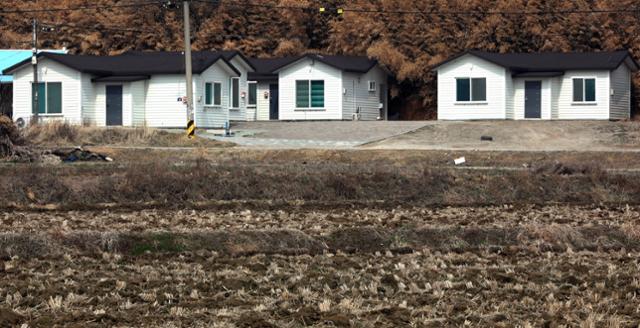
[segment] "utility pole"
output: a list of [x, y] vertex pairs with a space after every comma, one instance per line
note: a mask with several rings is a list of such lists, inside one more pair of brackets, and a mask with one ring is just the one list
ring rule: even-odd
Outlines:
[[190, 20], [190, 9], [189, 7], [190, 1], [188, 0], [183, 1], [184, 31], [185, 63], [186, 81], [187, 103], [187, 136], [190, 138], [194, 138], [195, 133], [195, 129], [193, 99], [193, 89], [192, 68], [191, 45]]
[[38, 23], [36, 19], [33, 19], [32, 28], [33, 28], [32, 45], [32, 56], [33, 78], [33, 84], [32, 88], [33, 96], [33, 105], [35, 110], [33, 119], [35, 124], [37, 124], [39, 119], [39, 96], [38, 73], [38, 69], [37, 65], [38, 61], [37, 56], [38, 51], [37, 48], [37, 35]]

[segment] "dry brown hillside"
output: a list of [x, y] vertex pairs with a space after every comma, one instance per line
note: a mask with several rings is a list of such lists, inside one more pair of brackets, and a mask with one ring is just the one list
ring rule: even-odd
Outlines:
[[[393, 91], [395, 110], [402, 109], [402, 118], [416, 119], [433, 117], [435, 106], [435, 78], [429, 67], [449, 56], [467, 49], [480, 49], [496, 51], [574, 51], [628, 49], [640, 57], [640, 7], [635, 0], [350, 0], [214, 0], [194, 2], [192, 15], [194, 49], [238, 49], [251, 56], [264, 56], [319, 52], [366, 55], [378, 58], [393, 73], [397, 82]], [[66, 26], [59, 26], [56, 32], [41, 33], [41, 47], [67, 47], [74, 53], [99, 54], [114, 54], [129, 50], [180, 50], [182, 45], [181, 9], [166, 9], [159, 3], [138, 7], [104, 8], [93, 10], [0, 14], [0, 48], [29, 48], [32, 18]], [[0, 0], [0, 11], [100, 5], [104, 6], [154, 2], [147, 0]], [[624, 9], [628, 12], [590, 12], [590, 10]], [[342, 16], [335, 14], [336, 6], [348, 9]], [[323, 15], [317, 10], [320, 6], [330, 8]], [[636, 91], [640, 79], [635, 77]]]

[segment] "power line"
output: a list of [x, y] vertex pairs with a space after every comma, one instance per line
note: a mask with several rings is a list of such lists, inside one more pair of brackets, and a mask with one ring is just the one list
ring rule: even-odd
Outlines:
[[82, 6], [60, 7], [43, 8], [35, 9], [26, 9], [4, 10], [0, 10], [0, 15], [11, 14], [20, 14], [43, 13], [71, 11], [96, 10], [122, 8], [140, 7], [161, 4], [165, 1], [161, 0], [152, 0], [148, 1], [136, 2], [128, 3], [124, 3], [109, 5], [86, 5]]
[[[217, 5], [223, 4], [228, 7], [232, 7], [245, 8], [249, 7], [270, 9], [277, 10], [291, 10], [314, 11], [321, 13], [328, 13], [333, 12], [339, 14], [349, 12], [367, 14], [417, 15], [450, 15], [454, 16], [471, 15], [550, 15], [573, 14], [640, 14], [640, 8], [628, 9], [630, 8], [582, 9], [544, 10], [534, 10], [530, 11], [526, 10], [504, 11], [500, 10], [478, 11], [420, 10], [386, 10], [351, 7], [337, 7], [332, 10], [327, 10], [328, 8], [320, 7], [285, 5], [273, 5], [261, 3], [257, 3], [245, 2], [239, 3], [234, 0], [191, 0], [194, 2]], [[155, 5], [160, 5], [167, 2], [166, 0], [150, 0], [140, 2], [124, 3], [109, 5], [92, 5], [30, 9], [0, 10], [0, 15], [13, 14], [47, 13], [69, 11], [98, 10], [107, 9], [139, 7]]]
[[544, 10], [524, 10], [506, 11], [498, 10], [480, 11], [476, 10], [472, 11], [428, 10], [385, 10], [351, 7], [338, 7], [329, 9], [324, 7], [298, 6], [292, 5], [278, 5], [262, 4], [246, 2], [239, 3], [230, 1], [214, 0], [192, 0], [196, 2], [208, 4], [223, 4], [228, 7], [233, 7], [244, 8], [249, 7], [270, 9], [277, 10], [289, 10], [316, 11], [320, 13], [328, 13], [332, 12], [338, 14], [348, 12], [368, 14], [418, 15], [440, 15], [444, 16], [449, 15], [457, 16], [468, 15], [533, 15], [550, 15], [573, 14], [619, 14], [623, 13], [634, 14], [640, 14], [640, 8], [628, 9], [629, 8], [585, 9]]
[[45, 22], [40, 23], [46, 27], [64, 28], [81, 29], [99, 31], [127, 32], [146, 33], [152, 33], [156, 31], [145, 29], [141, 29], [125, 28], [110, 26], [83, 26], [72, 24], [53, 23]]

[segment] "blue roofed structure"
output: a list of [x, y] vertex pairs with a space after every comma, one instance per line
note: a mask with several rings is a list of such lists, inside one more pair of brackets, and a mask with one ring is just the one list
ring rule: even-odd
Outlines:
[[[31, 57], [32, 53], [32, 50], [28, 50], [0, 49], [0, 73], [5, 69], [10, 67]], [[0, 84], [12, 83], [13, 79], [11, 75], [0, 75]], [[66, 50], [41, 50], [41, 52], [66, 53]]]

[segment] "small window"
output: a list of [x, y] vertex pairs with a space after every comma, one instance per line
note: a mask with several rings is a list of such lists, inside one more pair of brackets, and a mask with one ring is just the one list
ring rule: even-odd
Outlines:
[[573, 78], [573, 102], [596, 102], [596, 82], [595, 78]]
[[221, 106], [221, 83], [217, 82], [206, 82], [205, 85], [205, 106]]
[[240, 107], [240, 86], [239, 88], [240, 79], [238, 78], [232, 78], [231, 81], [231, 107], [236, 109]]
[[257, 83], [255, 82], [249, 82], [248, 85], [248, 100], [247, 104], [250, 106], [256, 106], [257, 102]]
[[214, 83], [213, 86], [214, 96], [214, 100], [213, 104], [216, 106], [221, 106], [222, 104], [222, 84], [220, 83]]
[[320, 80], [297, 80], [296, 83], [296, 107], [301, 109], [316, 108], [324, 108], [324, 90], [324, 81]]
[[456, 101], [460, 102], [479, 101], [486, 101], [486, 78], [456, 78]]
[[[32, 84], [32, 113], [45, 114], [62, 114], [62, 83], [58, 82], [41, 82], [36, 84]], [[36, 87], [37, 89], [38, 99], [37, 110], [36, 108]]]
[[377, 90], [376, 81], [368, 81], [368, 91], [373, 92]]

